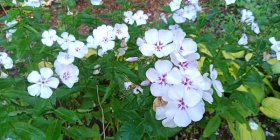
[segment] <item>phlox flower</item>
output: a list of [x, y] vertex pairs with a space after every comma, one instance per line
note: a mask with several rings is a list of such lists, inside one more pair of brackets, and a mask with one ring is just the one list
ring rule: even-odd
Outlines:
[[248, 39], [246, 33], [242, 33], [242, 36], [238, 42], [239, 45], [247, 45], [248, 43]]
[[215, 68], [214, 69], [212, 63], [210, 66], [210, 76], [212, 83], [212, 84], [218, 95], [220, 98], [222, 95], [222, 94], [224, 91], [222, 84], [219, 80], [216, 80], [218, 76], [218, 74]]
[[186, 21], [186, 17], [184, 17], [185, 13], [184, 9], [180, 9], [176, 11], [175, 12], [172, 17], [176, 23], [184, 23]]
[[169, 5], [171, 9], [171, 11], [174, 11], [180, 9], [180, 7], [182, 0], [172, 0], [169, 4]]
[[165, 30], [161, 30], [151, 29], [145, 32], [145, 38], [144, 36], [145, 41], [144, 41], [140, 39], [137, 44], [140, 45], [139, 48], [139, 49], [144, 56], [151, 56], [154, 54], [159, 58], [161, 58], [168, 55], [174, 51], [174, 47], [171, 43], [173, 39], [173, 35], [171, 31]]
[[68, 65], [74, 62], [74, 56], [70, 55], [67, 53], [63, 52], [59, 52], [59, 55], [58, 55], [56, 60], [60, 63], [63, 64]]
[[126, 24], [115, 24], [114, 29], [113, 30], [117, 38], [121, 40], [121, 39], [125, 39], [126, 41], [127, 42], [130, 37], [129, 33], [128, 32], [128, 28]]
[[275, 37], [270, 37], [269, 40], [271, 44], [272, 44], [271, 49], [276, 52], [277, 60], [280, 60], [280, 41], [276, 41]]
[[108, 50], [112, 50], [114, 48], [115, 44], [114, 39], [115, 41], [115, 34], [113, 30], [113, 27], [111, 26], [102, 25], [102, 26], [97, 27], [97, 29], [94, 29], [93, 32], [93, 36], [95, 41], [97, 41], [97, 44], [101, 47], [101, 51], [104, 53], [108, 51]]
[[98, 46], [99, 45], [97, 39], [96, 41], [92, 35], [91, 35], [87, 37], [87, 42], [86, 46], [89, 48], [93, 48], [96, 49]]
[[68, 50], [68, 54], [78, 58], [82, 58], [88, 53], [88, 49], [83, 42], [79, 41], [77, 41], [69, 43]]
[[166, 60], [159, 60], [155, 62], [155, 68], [149, 68], [146, 72], [146, 76], [149, 80], [152, 83], [150, 88], [152, 95], [157, 97], [161, 97], [166, 100], [167, 96], [167, 92], [171, 85], [172, 81], [170, 81], [167, 79], [168, 75], [171, 71], [173, 67], [172, 63], [170, 61]]
[[197, 43], [195, 42], [190, 38], [185, 38], [185, 33], [181, 31], [178, 31], [174, 33], [173, 41], [173, 45], [175, 48], [175, 52], [178, 53], [183, 56], [186, 56], [193, 53], [197, 52]]
[[254, 21], [251, 25], [251, 30], [252, 30], [257, 34], [261, 33], [260, 32], [260, 30], [258, 24], [255, 22]]
[[7, 53], [3, 52], [0, 52], [0, 64], [4, 66], [5, 69], [11, 69], [13, 66], [13, 60], [9, 57]]
[[[9, 42], [12, 41], [12, 34], [16, 32], [17, 29], [8, 29], [10, 30], [6, 31], [6, 38]], [[13, 20], [9, 22], [5, 21], [5, 25], [9, 28], [13, 27], [14, 26], [18, 23], [16, 20]]]
[[127, 12], [123, 12], [125, 13], [123, 14], [125, 18], [124, 19], [125, 23], [132, 25], [135, 21], [133, 17], [133, 12], [131, 11], [125, 11]]
[[133, 19], [135, 20], [137, 26], [141, 25], [146, 24], [148, 19], [148, 15], [143, 12], [145, 11], [141, 10], [139, 10], [133, 15]]
[[225, 0], [227, 6], [228, 5], [235, 3], [236, 0]]
[[42, 39], [41, 40], [43, 44], [49, 47], [51, 47], [56, 40], [57, 42], [58, 36], [56, 35], [56, 31], [52, 29], [51, 29], [47, 31], [44, 31], [42, 34]]
[[62, 38], [58, 37], [57, 40], [58, 43], [63, 50], [67, 50], [70, 43], [71, 43], [77, 40], [75, 39], [74, 35], [70, 34], [67, 32], [63, 32], [61, 35]]
[[192, 121], [198, 121], [202, 119], [205, 112], [205, 109], [204, 104], [202, 101], [200, 102], [196, 105], [192, 107], [187, 106], [186, 95], [183, 90], [178, 90], [177, 89], [176, 94], [168, 94], [170, 99], [167, 103], [166, 105], [156, 108], [156, 119], [159, 120], [163, 120], [162, 122], [163, 126], [172, 128], [175, 127], [185, 127], [189, 125]]
[[197, 67], [197, 61], [200, 57], [201, 56], [197, 53], [190, 54], [185, 56], [183, 56], [178, 53], [173, 53], [171, 54], [170, 55], [170, 56], [172, 63], [178, 67], [183, 70], [192, 69], [198, 68]]
[[55, 71], [59, 76], [63, 84], [64, 83], [68, 88], [72, 88], [75, 83], [78, 82], [79, 78], [78, 79], [79, 71], [78, 67], [72, 64], [66, 65], [62, 64], [57, 61], [56, 60], [54, 64], [55, 70]]
[[196, 20], [198, 10], [195, 5], [187, 5], [189, 6], [185, 6], [183, 10], [184, 10], [184, 12], [183, 17], [187, 18], [189, 20], [195, 21], [195, 18]]
[[248, 24], [249, 25], [250, 25], [254, 22], [254, 18], [253, 13], [249, 10], [244, 9], [241, 11], [242, 17], [241, 18], [241, 22], [244, 22]]
[[40, 96], [40, 97], [45, 99], [49, 98], [52, 94], [54, 92], [50, 89], [53, 88], [57, 88], [59, 84], [59, 80], [57, 78], [53, 77], [52, 78], [53, 72], [50, 68], [41, 68], [40, 71], [40, 73], [36, 71], [32, 71], [28, 76], [27, 78], [28, 82], [33, 83], [35, 83], [34, 84], [30, 86], [29, 85], [27, 89], [29, 94], [32, 96]]

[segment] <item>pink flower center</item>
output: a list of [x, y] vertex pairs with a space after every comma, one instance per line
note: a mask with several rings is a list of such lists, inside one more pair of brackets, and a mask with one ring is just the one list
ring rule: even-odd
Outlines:
[[187, 69], [189, 64], [186, 60], [185, 62], [179, 62], [179, 64], [178, 65], [184, 69]]
[[186, 103], [185, 105], [184, 101], [182, 97], [179, 101], [178, 99], [178, 109], [181, 110], [186, 110], [187, 108]]
[[64, 80], [68, 80], [71, 76], [69, 71], [67, 71], [63, 73], [63, 78]]
[[117, 31], [117, 34], [122, 34], [122, 32], [119, 28]]
[[192, 83], [192, 81], [186, 77], [186, 78], [183, 79], [181, 83], [187, 88], [189, 89], [191, 87]]
[[80, 48], [75, 48], [75, 51], [78, 52], [82, 49]]
[[155, 44], [154, 45], [156, 51], [161, 51], [164, 46], [163, 47], [163, 43], [162, 43], [159, 41]]
[[166, 85], [167, 83], [166, 78], [166, 74], [163, 75], [159, 77], [158, 76], [159, 84], [162, 85]]

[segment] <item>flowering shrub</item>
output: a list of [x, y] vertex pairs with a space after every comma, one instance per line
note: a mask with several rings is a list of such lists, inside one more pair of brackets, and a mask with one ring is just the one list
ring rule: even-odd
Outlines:
[[[280, 26], [280, 3], [276, 0], [272, 0], [268, 3], [264, 0], [257, 1], [227, 0], [200, 1], [196, 0], [171, 0], [158, 6], [158, 10], [149, 10], [156, 5], [147, 6], [127, 0], [108, 1], [102, 0], [63, 0], [59, 1], [51, 0], [5, 0], [0, 2], [2, 11], [0, 21], [1, 25], [0, 40], [0, 139], [46, 139], [50, 140], [61, 139], [177, 139], [238, 139], [266, 139], [266, 137], [279, 137], [280, 103], [279, 79], [280, 67], [280, 40], [279, 30]], [[113, 9], [112, 2], [116, 5]]]

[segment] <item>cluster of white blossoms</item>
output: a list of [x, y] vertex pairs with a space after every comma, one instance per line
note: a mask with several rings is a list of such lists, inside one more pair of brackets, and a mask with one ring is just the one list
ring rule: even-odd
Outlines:
[[124, 19], [125, 23], [130, 24], [130, 25], [134, 24], [135, 21], [137, 26], [138, 26], [142, 25], [147, 24], [148, 16], [149, 15], [145, 14], [143, 10], [138, 10], [137, 12], [133, 14], [133, 12], [131, 11], [127, 11], [123, 13], [125, 14], [123, 14], [125, 18]]
[[274, 38], [276, 37], [270, 37], [269, 40], [271, 44], [272, 44], [271, 49], [276, 52], [276, 56], [277, 60], [280, 60], [280, 41], [278, 41]]
[[[114, 49], [115, 45], [115, 40], [116, 38], [127, 42], [130, 37], [128, 32], [128, 28], [126, 24], [115, 24], [115, 27], [104, 25], [100, 26], [93, 30], [93, 35], [88, 36], [87, 40], [87, 44], [83, 43], [82, 41], [76, 40], [75, 36], [67, 32], [63, 32], [60, 38], [57, 34], [55, 30], [51, 29], [47, 30], [42, 33], [42, 37], [41, 41], [45, 46], [51, 47], [57, 42], [60, 47], [63, 51], [60, 51], [54, 63], [55, 72], [59, 77], [62, 83], [66, 85], [68, 88], [72, 88], [75, 83], [78, 82], [79, 70], [77, 66], [73, 64], [75, 58], [81, 59], [85, 57], [86, 54], [88, 54], [90, 48], [98, 49], [98, 55], [103, 56], [108, 51]], [[55, 88], [59, 85], [52, 86], [54, 85], [51, 81], [51, 85], [47, 85], [49, 84], [48, 80], [52, 75], [44, 75], [45, 73], [38, 74], [38, 71], [35, 75], [33, 71], [29, 76], [29, 79], [36, 79], [34, 80], [28, 80], [29, 82], [37, 84], [29, 87], [28, 90], [29, 94], [33, 96], [39, 96], [43, 98], [49, 98], [52, 94], [52, 90], [46, 88], [48, 87]], [[51, 68], [46, 71], [51, 72]], [[122, 48], [126, 50], [128, 48]]]
[[[115, 26], [113, 27], [108, 25], [104, 25], [100, 26], [93, 30], [93, 35], [88, 36], [87, 41], [87, 47], [90, 48], [98, 49], [98, 55], [101, 56], [102, 56], [108, 52], [106, 51], [113, 50], [115, 46], [115, 39], [123, 40], [126, 42], [129, 40], [130, 36], [128, 30], [128, 28], [126, 24], [115, 24]], [[123, 55], [127, 48], [123, 47], [125, 48], [119, 48], [118, 52], [119, 51], [124, 51]]]
[[162, 106], [156, 107], [156, 119], [163, 120], [162, 123], [164, 127], [186, 127], [193, 121], [198, 121], [202, 119], [205, 109], [203, 100], [204, 100], [212, 104], [213, 100], [212, 96], [213, 92], [211, 85], [212, 85], [220, 97], [224, 91], [221, 82], [217, 80], [218, 74], [211, 64], [210, 67], [210, 78], [208, 78], [208, 72], [202, 75], [198, 69], [197, 61], [200, 57], [197, 51], [197, 43], [190, 38], [186, 38], [186, 34], [180, 28], [172, 26], [170, 30], [161, 30], [151, 29], [145, 32], [145, 35], [143, 39], [139, 38], [137, 40], [137, 45], [144, 56], [150, 56], [154, 55], [161, 58], [169, 56], [171, 60], [159, 60], [155, 62], [155, 68], [151, 68], [147, 70], [146, 75], [151, 84], [150, 89], [152, 95], [156, 97], [160, 97], [164, 103]]
[[187, 19], [192, 21], [196, 21], [195, 20], [197, 16], [197, 12], [203, 11], [202, 10], [202, 9], [199, 5], [199, 4], [198, 0], [190, 0], [186, 2], [183, 8], [179, 8], [181, 7], [182, 0], [172, 0], [169, 5], [172, 11], [175, 11], [174, 15], [173, 13], [173, 18], [176, 23], [182, 23], [186, 22]]
[[11, 28], [10, 29], [6, 31], [6, 37], [7, 41], [11, 42], [12, 40], [12, 36], [14, 32], [15, 34], [16, 30], [17, 29], [13, 28], [18, 22], [15, 20], [13, 20], [9, 22], [5, 21], [5, 26], [6, 24], [7, 28]]
[[[34, 7], [39, 7], [44, 5], [49, 6], [47, 5], [51, 5], [51, 3], [55, 0], [26, 0], [28, 1], [24, 0], [24, 3], [22, 4], [24, 4], [31, 7], [36, 8]], [[16, 1], [15, 0], [12, 2], [16, 4]]]
[[246, 23], [247, 25], [251, 26], [251, 30], [252, 30], [257, 34], [261, 33], [260, 32], [260, 28], [259, 30], [258, 22], [257, 24], [254, 20], [255, 20], [255, 17], [254, 17], [252, 12], [249, 10], [243, 9], [241, 12], [242, 15], [241, 20], [242, 23]]

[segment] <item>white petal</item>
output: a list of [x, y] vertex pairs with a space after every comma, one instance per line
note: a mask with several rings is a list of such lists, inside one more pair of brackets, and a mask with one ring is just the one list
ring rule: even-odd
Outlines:
[[197, 50], [197, 43], [193, 41], [193, 40], [189, 38], [185, 38], [183, 41], [183, 42], [182, 46], [183, 50], [181, 53], [181, 55], [185, 56], [196, 52]]
[[171, 31], [167, 30], [159, 30], [158, 33], [158, 37], [159, 41], [165, 45], [171, 42], [172, 42], [173, 38], [173, 33]]
[[164, 46], [161, 52], [165, 55], [163, 56], [166, 56], [172, 53], [175, 49], [176, 48], [172, 45], [174, 44], [169, 44], [165, 46]]
[[221, 82], [217, 80], [214, 80], [213, 83], [213, 85], [215, 89], [216, 90], [219, 97], [223, 96], [222, 95], [222, 92], [224, 92], [224, 90]]
[[162, 121], [162, 125], [165, 127], [174, 128], [178, 126], [174, 123], [174, 122], [173, 118], [167, 118]]
[[50, 78], [53, 74], [53, 71], [49, 68], [41, 68], [40, 71], [41, 77], [46, 79]]
[[181, 72], [178, 68], [174, 68], [168, 73], [166, 78], [168, 83], [171, 84], [179, 84], [180, 83], [182, 78], [183, 78]]
[[170, 87], [168, 91], [168, 97], [173, 100], [175, 101], [179, 100], [183, 98], [185, 94], [184, 86], [180, 85], [175, 85], [171, 87]]
[[174, 122], [177, 126], [181, 127], [185, 127], [189, 125], [191, 122], [191, 120], [188, 115], [186, 111], [184, 110], [181, 110], [177, 111], [176, 115], [174, 117]]
[[153, 68], [151, 68], [147, 70], [146, 73], [146, 77], [152, 82], [156, 82], [158, 79], [159, 75], [157, 71]]
[[32, 83], [36, 83], [41, 79], [41, 75], [36, 71], [32, 71], [28, 76], [27, 78], [28, 82]]
[[51, 96], [53, 92], [49, 87], [45, 86], [41, 86], [41, 92], [40, 97], [46, 99], [47, 99]]
[[59, 80], [57, 78], [53, 77], [52, 77], [48, 79], [47, 85], [52, 88], [57, 88], [59, 84]]
[[155, 62], [155, 68], [158, 72], [160, 74], [166, 74], [172, 69], [173, 65], [170, 61], [166, 60], [159, 60]]
[[29, 94], [32, 96], [39, 96], [41, 88], [42, 87], [38, 84], [34, 84], [30, 86], [28, 86], [28, 90], [27, 88]]
[[157, 83], [153, 83], [150, 88], [150, 90], [153, 96], [158, 97], [162, 97], [167, 95], [168, 90], [169, 86], [167, 86], [161, 85]]
[[277, 42], [275, 38], [276, 37], [270, 37], [269, 40], [271, 43], [271, 44], [275, 45], [273, 44], [277, 44]]
[[188, 108], [187, 110], [188, 116], [192, 119], [190, 120], [197, 121], [198, 121], [202, 119], [203, 117], [204, 112], [205, 114], [205, 109], [203, 103], [199, 103], [199, 104], [193, 107]]
[[186, 98], [185, 97], [186, 103], [186, 104], [188, 107], [192, 107], [196, 105], [200, 102], [202, 98], [201, 94], [196, 91], [197, 90], [191, 89], [186, 90], [185, 94]]
[[153, 47], [153, 46], [145, 43], [143, 44], [139, 47], [140, 52], [145, 56], [152, 56], [153, 54], [153, 49], [152, 51]]
[[156, 44], [159, 40], [158, 35], [159, 37], [158, 30], [154, 29], [151, 29], [145, 32], [145, 39], [148, 44]]

